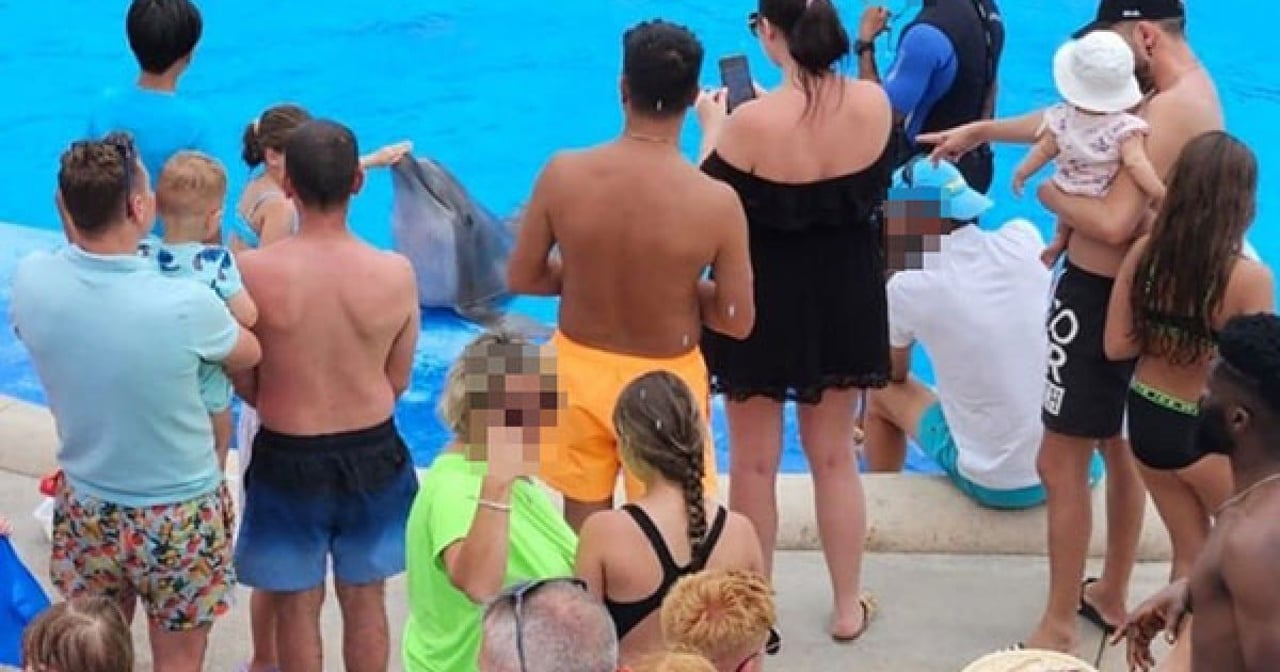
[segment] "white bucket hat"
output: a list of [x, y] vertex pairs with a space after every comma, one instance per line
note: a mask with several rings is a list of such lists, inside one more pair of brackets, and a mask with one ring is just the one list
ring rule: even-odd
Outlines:
[[1074, 657], [1056, 652], [1043, 650], [1024, 649], [994, 653], [984, 657], [964, 668], [963, 672], [1097, 672], [1096, 668]]
[[1121, 36], [1111, 30], [1098, 30], [1063, 45], [1054, 56], [1054, 76], [1056, 85], [1063, 98], [1074, 106], [1091, 112], [1112, 113], [1129, 110], [1140, 103], [1143, 97], [1135, 74], [1135, 59], [1131, 49]]

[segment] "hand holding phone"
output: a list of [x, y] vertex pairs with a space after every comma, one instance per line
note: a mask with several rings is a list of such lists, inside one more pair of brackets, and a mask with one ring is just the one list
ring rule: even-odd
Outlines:
[[719, 62], [722, 84], [728, 91], [727, 110], [731, 114], [736, 107], [756, 97], [756, 92], [753, 80], [750, 73], [747, 59], [745, 55], [733, 55], [722, 58]]

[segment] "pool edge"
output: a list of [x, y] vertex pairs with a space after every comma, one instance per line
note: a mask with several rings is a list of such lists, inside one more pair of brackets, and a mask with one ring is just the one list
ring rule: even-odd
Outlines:
[[[867, 550], [873, 552], [976, 555], [1043, 555], [1046, 541], [1044, 507], [1022, 512], [1000, 512], [980, 508], [961, 495], [942, 477], [904, 474], [863, 475], [869, 524]], [[0, 395], [0, 471], [40, 478], [55, 468], [56, 430], [52, 416], [45, 407]], [[820, 546], [813, 507], [812, 478], [803, 474], [782, 474], [777, 484], [779, 523], [777, 546], [780, 550], [819, 550]], [[1138, 559], [1142, 561], [1166, 561], [1170, 558], [1169, 542], [1153, 506], [1147, 506]], [[1094, 533], [1089, 554], [1100, 557], [1105, 549], [1105, 488], [1099, 484], [1093, 495]], [[228, 474], [238, 474], [234, 452], [228, 466]], [[729, 478], [721, 474], [721, 494], [728, 492]]]

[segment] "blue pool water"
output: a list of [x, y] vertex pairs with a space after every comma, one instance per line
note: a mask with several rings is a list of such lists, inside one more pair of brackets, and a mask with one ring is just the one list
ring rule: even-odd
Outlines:
[[[514, 0], [352, 3], [340, 0], [313, 0], [306, 4], [221, 0], [203, 2], [207, 32], [181, 90], [217, 120], [218, 153], [231, 170], [234, 194], [246, 177], [237, 145], [245, 124], [271, 103], [294, 101], [353, 126], [366, 148], [406, 138], [447, 165], [496, 212], [511, 211], [526, 198], [539, 166], [557, 149], [593, 144], [614, 137], [619, 127], [620, 32], [637, 21], [658, 16], [686, 23], [698, 33], [707, 48], [704, 82], [717, 82], [715, 59], [726, 53], [747, 53], [756, 77], [769, 86], [779, 79], [743, 25], [754, 2], [678, 2], [674, 0], [564, 0], [539, 4]], [[0, 79], [6, 85], [8, 103], [0, 108], [0, 219], [47, 231], [0, 228], [0, 307], [7, 316], [8, 276], [17, 257], [29, 250], [56, 244], [52, 197], [58, 153], [84, 130], [86, 110], [105, 87], [129, 86], [137, 72], [123, 35], [124, 2], [53, 0], [32, 4], [0, 0]], [[1213, 11], [1213, 2], [1190, 3], [1191, 39], [1221, 88], [1231, 130], [1254, 147], [1263, 163], [1260, 216], [1251, 240], [1273, 262], [1280, 256], [1278, 181], [1270, 167], [1280, 161], [1272, 120], [1280, 114], [1280, 88], [1265, 18], [1278, 14], [1265, 0], [1232, 0], [1232, 12]], [[1014, 113], [1055, 101], [1049, 65], [1059, 41], [1093, 15], [1095, 0], [1004, 0], [1002, 10], [1009, 33], [1000, 89], [1000, 111]], [[444, 366], [474, 332], [471, 326], [442, 313], [425, 316], [413, 387], [397, 413], [419, 461], [427, 461], [445, 438], [432, 410]], [[389, 245], [390, 182], [376, 174], [354, 205], [353, 222], [359, 233], [375, 245]], [[44, 399], [24, 354], [7, 328], [0, 331], [0, 392], [40, 403]], [[1050, 221], [1033, 201], [1012, 199], [1006, 181], [1021, 152], [1005, 147], [999, 151], [996, 223], [1015, 215], [1030, 217], [1047, 231]], [[551, 321], [556, 310], [553, 301], [520, 299], [514, 309]], [[805, 471], [791, 421], [783, 469]], [[836, 0], [849, 26], [853, 27], [865, 3]], [[888, 0], [892, 10], [911, 12], [919, 0]], [[683, 146], [692, 157], [698, 136], [691, 122]], [[723, 416], [717, 411], [715, 421], [724, 466]], [[912, 455], [912, 470], [934, 470], [923, 456]], [[917, 356], [917, 373], [931, 379], [927, 362]], [[892, 58], [889, 47], [882, 44], [882, 67]]]

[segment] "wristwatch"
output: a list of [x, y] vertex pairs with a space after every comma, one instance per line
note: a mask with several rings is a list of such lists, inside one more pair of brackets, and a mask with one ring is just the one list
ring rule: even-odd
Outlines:
[[874, 52], [875, 47], [874, 42], [865, 41], [861, 39], [856, 39], [854, 46], [854, 51], [857, 56], [860, 57], [866, 52]]

